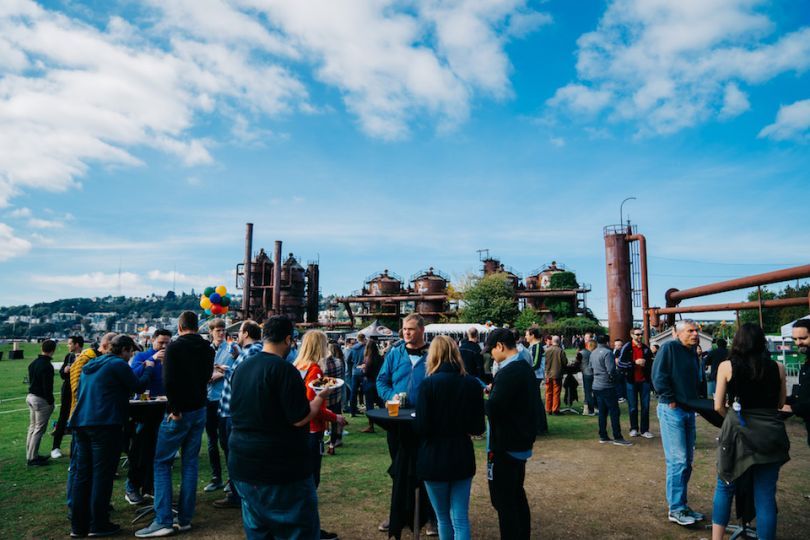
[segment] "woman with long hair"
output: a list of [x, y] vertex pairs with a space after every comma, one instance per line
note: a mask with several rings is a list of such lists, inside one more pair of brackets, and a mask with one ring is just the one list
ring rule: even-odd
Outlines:
[[[324, 376], [320, 364], [329, 354], [328, 341], [326, 334], [318, 330], [309, 330], [304, 336], [294, 364], [304, 380], [308, 399], [312, 401], [317, 393], [308, 385], [312, 382]], [[327, 401], [323, 401], [320, 411], [310, 422], [310, 450], [313, 463], [313, 477], [316, 488], [319, 486], [322, 457], [324, 453], [324, 433], [327, 423], [335, 422], [343, 426], [347, 424], [343, 416], [335, 413], [327, 408]], [[337, 535], [321, 530], [321, 538], [337, 538]]]
[[[381, 409], [384, 405], [378, 394], [376, 386], [376, 380], [383, 363], [383, 357], [379, 350], [379, 346], [376, 338], [369, 338], [365, 348], [362, 368], [364, 372], [363, 391], [365, 395], [366, 411], [374, 410], [375, 405]], [[369, 418], [369, 425], [360, 431], [364, 433], [374, 433], [374, 426]]]
[[[330, 377], [341, 378], [344, 376], [345, 364], [343, 353], [339, 345], [335, 342], [330, 342], [328, 347], [329, 351], [329, 355], [320, 362], [320, 366], [325, 376]], [[326, 452], [330, 455], [334, 455], [336, 447], [342, 445], [343, 428], [336, 420], [330, 423], [330, 430], [329, 443]], [[338, 391], [330, 394], [327, 400], [327, 408], [336, 415], [341, 414], [343, 391]]]
[[753, 494], [756, 515], [757, 537], [763, 540], [770, 540], [775, 537], [776, 523], [776, 485], [780, 467], [789, 459], [789, 442], [783, 421], [778, 417], [778, 410], [784, 405], [786, 397], [785, 367], [771, 359], [764, 333], [758, 325], [746, 323], [738, 330], [733, 342], [729, 360], [723, 361], [718, 367], [714, 403], [715, 409], [725, 417], [719, 440], [718, 457], [718, 478], [714, 496], [712, 523], [712, 540], [721, 540], [729, 521], [732, 500], [739, 484], [746, 483]]
[[476, 379], [466, 373], [458, 347], [450, 337], [437, 336], [430, 345], [426, 366], [426, 376], [421, 385], [416, 414], [416, 428], [421, 440], [417, 458], [417, 476], [424, 481], [431, 503], [436, 513], [440, 539], [466, 540], [471, 537], [468, 514], [471, 482], [475, 472], [475, 458], [471, 436], [481, 435], [485, 430], [483, 393], [481, 386]]

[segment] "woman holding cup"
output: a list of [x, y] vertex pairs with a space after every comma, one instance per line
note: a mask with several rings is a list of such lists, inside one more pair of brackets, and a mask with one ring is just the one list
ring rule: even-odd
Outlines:
[[475, 472], [475, 459], [471, 436], [482, 434], [485, 430], [483, 393], [480, 385], [475, 378], [466, 374], [459, 350], [455, 342], [447, 336], [438, 336], [431, 343], [427, 358], [426, 377], [421, 386], [416, 415], [416, 430], [421, 439], [417, 459], [417, 475], [424, 481], [432, 505], [436, 513], [440, 539], [465, 540], [471, 538], [468, 515], [471, 483]]

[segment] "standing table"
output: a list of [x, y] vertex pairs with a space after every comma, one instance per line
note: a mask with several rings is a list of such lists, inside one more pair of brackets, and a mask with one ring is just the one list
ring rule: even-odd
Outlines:
[[426, 523], [430, 504], [426, 496], [422, 495], [419, 481], [416, 475], [416, 461], [418, 446], [418, 440], [415, 430], [415, 409], [400, 408], [398, 416], [389, 416], [386, 408], [370, 410], [366, 414], [370, 421], [388, 432], [389, 445], [396, 447], [396, 452], [392, 457], [392, 463], [388, 470], [393, 482], [389, 520], [389, 536], [400, 538], [402, 529], [412, 523], [414, 539], [419, 540], [421, 527]]
[[[136, 400], [129, 400], [129, 418], [141, 422], [148, 422], [156, 420], [156, 416], [162, 418], [165, 413], [166, 407], [168, 403], [166, 399], [151, 399], [146, 401]], [[135, 516], [131, 523], [135, 523], [143, 519], [155, 511], [152, 505], [138, 508], [135, 513]], [[154, 459], [154, 449], [151, 450], [152, 459]], [[128, 466], [132, 467], [137, 465], [130, 462]], [[156, 445], [156, 436], [154, 442]]]

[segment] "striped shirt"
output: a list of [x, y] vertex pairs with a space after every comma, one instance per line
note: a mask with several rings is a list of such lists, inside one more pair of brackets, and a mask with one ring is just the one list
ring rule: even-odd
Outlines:
[[261, 351], [262, 349], [262, 341], [257, 341], [243, 348], [233, 363], [226, 371], [224, 378], [224, 383], [220, 400], [219, 416], [224, 417], [230, 417], [230, 403], [232, 391], [231, 381], [235, 370], [245, 359]]

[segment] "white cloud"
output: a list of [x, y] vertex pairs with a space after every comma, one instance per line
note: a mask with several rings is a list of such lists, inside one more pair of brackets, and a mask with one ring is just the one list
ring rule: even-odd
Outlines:
[[14, 230], [4, 223], [0, 223], [0, 246], [3, 246], [0, 250], [0, 261], [4, 261], [27, 253], [31, 248], [31, 243], [24, 239], [18, 237], [14, 235]]
[[130, 272], [112, 273], [92, 272], [88, 273], [71, 275], [33, 275], [32, 279], [35, 283], [43, 285], [52, 286], [68, 287], [76, 289], [89, 290], [112, 291], [117, 289], [120, 285], [122, 290], [126, 289], [141, 288], [143, 284], [140, 275]]
[[611, 92], [600, 90], [595, 90], [586, 86], [578, 84], [570, 84], [560, 88], [555, 92], [554, 96], [547, 101], [547, 105], [554, 107], [559, 107], [566, 108], [576, 113], [582, 113], [591, 115], [599, 112], [609, 105], [612, 97]]
[[[314, 70], [314, 78], [338, 90], [345, 104], [367, 134], [389, 140], [407, 136], [414, 121], [436, 123], [441, 131], [466, 120], [472, 99], [479, 94], [501, 100], [511, 95], [510, 64], [504, 49], [506, 42], [550, 22], [550, 17], [528, 8], [528, 0], [423, 0], [411, 5], [397, 0], [301, 1], [293, 0], [154, 0], [132, 8], [132, 21], [113, 14], [107, 18], [87, 10], [70, 10], [71, 16], [42, 7], [30, 0], [17, 0], [0, 6], [0, 151], [0, 206], [25, 189], [62, 191], [76, 186], [92, 164], [139, 166], [138, 150], [147, 146], [175, 156], [187, 166], [209, 165], [214, 159], [210, 149], [218, 142], [199, 138], [193, 130], [210, 114], [237, 119], [236, 135], [252, 133], [243, 121], [322, 109], [311, 103], [308, 89], [292, 69]], [[92, 25], [78, 19], [80, 15], [92, 20]]]
[[564, 138], [562, 137], [550, 137], [549, 142], [554, 146], [557, 148], [561, 148], [565, 146], [566, 142]]
[[30, 209], [25, 207], [21, 207], [13, 210], [8, 215], [13, 218], [26, 218], [31, 216], [32, 214]]
[[578, 39], [577, 68], [578, 81], [558, 89], [548, 104], [552, 109], [592, 115], [603, 110], [612, 121], [626, 121], [636, 124], [640, 134], [668, 134], [706, 121], [714, 117], [727, 118], [740, 114], [751, 107], [741, 85], [761, 84], [784, 72], [801, 72], [810, 67], [810, 26], [774, 37], [774, 24], [762, 12], [765, 0], [614, 0], [609, 5], [594, 31], [583, 35]]
[[62, 222], [53, 220], [47, 220], [35, 218], [28, 219], [28, 226], [37, 229], [50, 229], [63, 228], [64, 224]]
[[148, 280], [166, 283], [175, 283], [181, 286], [188, 286], [192, 288], [202, 288], [213, 283], [219, 284], [222, 280], [221, 276], [215, 276], [209, 275], [205, 276], [184, 274], [176, 271], [168, 271], [152, 270], [147, 273]]
[[720, 119], [726, 119], [735, 117], [750, 109], [750, 103], [745, 93], [743, 93], [735, 83], [730, 83], [725, 86], [723, 100], [723, 104], [719, 114]]
[[785, 105], [781, 106], [777, 114], [776, 121], [761, 130], [759, 137], [763, 138], [767, 137], [776, 140], [789, 140], [806, 141], [810, 140], [810, 99], [801, 100], [789, 105]]

